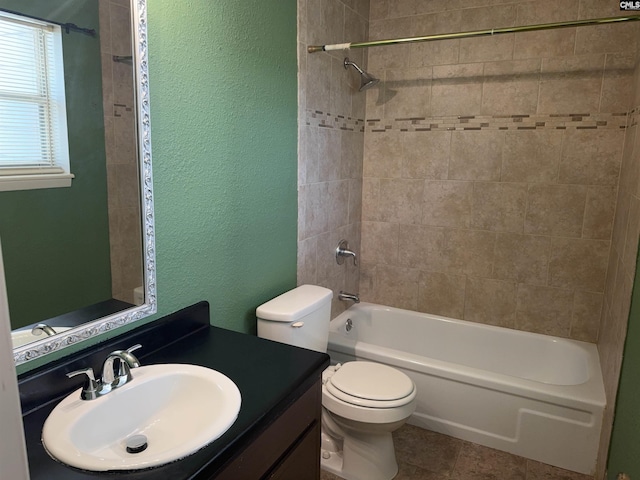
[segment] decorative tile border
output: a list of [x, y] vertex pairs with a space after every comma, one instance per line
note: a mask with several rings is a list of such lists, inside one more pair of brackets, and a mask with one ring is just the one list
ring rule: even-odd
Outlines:
[[307, 110], [305, 122], [308, 126], [336, 129], [359, 132], [375, 132], [398, 131], [402, 132], [435, 131], [496, 130], [529, 130], [552, 129], [623, 129], [637, 124], [640, 116], [640, 105], [627, 113], [607, 113], [509, 115], [416, 117], [389, 119], [369, 119], [365, 120], [322, 112], [317, 110]]
[[627, 113], [597, 114], [587, 114], [505, 115], [420, 117], [389, 119], [366, 119], [366, 132], [374, 132], [397, 131], [405, 132], [426, 131], [455, 131], [478, 130], [529, 130], [552, 129], [624, 129], [627, 125]]
[[342, 116], [343, 115], [334, 115], [316, 110], [306, 110], [306, 125], [311, 126], [336, 129], [348, 131], [361, 132], [365, 132], [365, 120]]

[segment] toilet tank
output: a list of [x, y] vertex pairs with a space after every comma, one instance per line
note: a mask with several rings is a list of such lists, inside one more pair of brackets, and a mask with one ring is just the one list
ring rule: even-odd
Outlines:
[[286, 292], [258, 307], [256, 311], [258, 336], [264, 338], [325, 353], [327, 349], [331, 308], [332, 290], [323, 287], [311, 285], [303, 285]]

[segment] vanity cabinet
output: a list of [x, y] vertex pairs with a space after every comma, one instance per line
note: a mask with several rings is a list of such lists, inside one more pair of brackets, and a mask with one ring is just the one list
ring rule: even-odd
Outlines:
[[320, 463], [319, 458], [320, 446], [321, 384], [318, 380], [314, 385], [287, 409], [281, 416], [276, 419], [234, 460], [219, 474], [208, 478], [211, 480], [265, 479], [274, 480], [320, 480]]
[[[320, 476], [321, 375], [329, 363], [328, 355], [210, 326], [209, 306], [205, 301], [188, 308], [32, 371], [19, 377], [19, 383], [31, 480], [170, 480], [319, 480]], [[87, 472], [70, 468], [54, 460], [46, 453], [41, 440], [44, 421], [58, 402], [82, 384], [82, 379], [67, 379], [66, 373], [88, 367], [99, 369], [109, 353], [114, 350], [125, 349], [138, 343], [143, 344], [137, 356], [142, 365], [165, 363], [186, 363], [212, 368], [229, 377], [241, 391], [242, 403], [236, 422], [220, 438], [183, 459], [153, 469], [124, 472]]]

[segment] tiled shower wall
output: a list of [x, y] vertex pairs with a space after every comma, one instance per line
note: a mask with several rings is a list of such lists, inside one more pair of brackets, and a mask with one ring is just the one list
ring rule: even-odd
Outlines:
[[[614, 413], [613, 407], [615, 404], [630, 307], [632, 289], [635, 275], [640, 233], [640, 134], [638, 134], [638, 118], [640, 114], [640, 55], [638, 55], [634, 79], [634, 93], [629, 96], [634, 99], [628, 119], [624, 147], [611, 249], [608, 261], [608, 267], [598, 344], [608, 403], [604, 418], [601, 445], [608, 445]], [[603, 467], [606, 459], [607, 449], [601, 447], [599, 464]], [[640, 35], [637, 38], [640, 43]]]
[[129, 57], [132, 55], [130, 11], [130, 0], [100, 0], [100, 34], [102, 61], [104, 122], [105, 126], [105, 143], [107, 163], [107, 175], [112, 293], [113, 298], [134, 304], [134, 288], [143, 285], [142, 270], [142, 255], [140, 193], [137, 157], [137, 141], [135, 119], [135, 100], [133, 88], [133, 63], [130, 58], [115, 62], [113, 56]]
[[[336, 299], [340, 290], [358, 293], [359, 269], [349, 260], [341, 266], [336, 263], [335, 250], [341, 238], [348, 240], [351, 249], [360, 252], [360, 227], [362, 188], [362, 165], [364, 132], [365, 94], [358, 92], [359, 82], [353, 69], [345, 70], [343, 53], [329, 54], [307, 54], [306, 45], [355, 41], [366, 38], [368, 30], [369, 0], [298, 0], [299, 115], [298, 240], [298, 284], [310, 283], [331, 288], [334, 292], [332, 314], [335, 315], [350, 305]], [[361, 66], [367, 66], [363, 51], [350, 54], [352, 59]]]
[[[636, 25], [618, 25], [501, 35], [492, 37], [373, 48], [368, 49], [368, 70], [382, 79], [381, 86], [367, 93], [363, 178], [361, 296], [364, 300], [483, 323], [595, 342], [598, 334], [613, 227], [619, 175], [636, 57]], [[621, 14], [617, 3], [594, 0], [495, 1], [464, 3], [452, 1], [370, 0], [370, 39], [388, 38], [552, 22]]]

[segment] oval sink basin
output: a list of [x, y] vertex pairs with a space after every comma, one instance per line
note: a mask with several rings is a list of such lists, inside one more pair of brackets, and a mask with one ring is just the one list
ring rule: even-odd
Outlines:
[[[129, 470], [143, 469], [161, 465], [186, 457], [215, 440], [230, 428], [237, 417], [241, 403], [241, 396], [237, 387], [229, 378], [217, 371], [198, 366], [178, 364], [159, 364], [132, 369], [133, 380], [103, 396], [93, 400], [80, 400], [81, 389], [73, 392], [56, 406], [45, 422], [42, 437], [45, 448], [53, 458], [72, 467], [92, 471]], [[127, 441], [140, 440], [136, 435], [146, 436], [146, 448], [136, 454], [127, 452]]]

